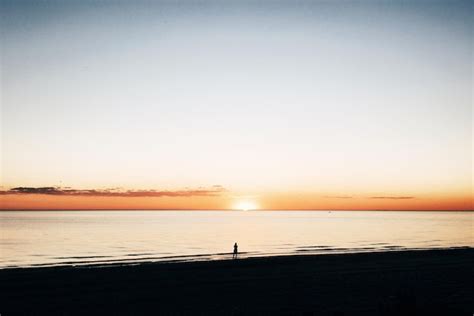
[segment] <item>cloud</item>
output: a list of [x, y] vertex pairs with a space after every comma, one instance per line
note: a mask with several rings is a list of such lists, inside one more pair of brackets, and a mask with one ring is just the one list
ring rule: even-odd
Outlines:
[[375, 196], [371, 197], [368, 198], [372, 199], [387, 199], [400, 200], [413, 199], [416, 197], [412, 196]]
[[0, 195], [18, 195], [39, 194], [44, 195], [67, 196], [105, 197], [180, 197], [213, 196], [217, 196], [228, 190], [218, 184], [209, 188], [204, 188], [177, 190], [132, 190], [106, 189], [101, 190], [91, 189], [82, 190], [69, 188], [53, 187], [17, 187], [6, 190], [1, 190]]

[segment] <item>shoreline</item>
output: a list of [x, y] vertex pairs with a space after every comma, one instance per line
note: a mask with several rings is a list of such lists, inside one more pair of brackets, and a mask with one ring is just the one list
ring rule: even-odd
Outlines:
[[[66, 261], [58, 263], [41, 263], [24, 266], [12, 266], [0, 267], [0, 271], [5, 270], [30, 269], [55, 268], [96, 268], [100, 267], [104, 268], [121, 266], [121, 267], [141, 265], [150, 265], [204, 262], [233, 261], [232, 252], [226, 253], [217, 253], [158, 257], [121, 259], [113, 259], [101, 261]], [[326, 252], [318, 252], [318, 250], [308, 250], [304, 248], [300, 250], [296, 250], [292, 253], [272, 253], [250, 252], [240, 252], [238, 260], [247, 260], [258, 259], [263, 260], [271, 258], [279, 258], [283, 259], [289, 257], [328, 256], [334, 256], [373, 253], [397, 252], [402, 253], [407, 252], [436, 251], [457, 250], [470, 249], [474, 251], [474, 247], [467, 246], [449, 247], [425, 248], [407, 248], [399, 246], [389, 246], [386, 248], [329, 248], [331, 249], [322, 248]], [[79, 259], [74, 256], [69, 259]]]
[[134, 314], [152, 311], [158, 314], [187, 315], [193, 314], [210, 315], [283, 314], [348, 315], [472, 315], [474, 291], [473, 278], [474, 248], [448, 249], [371, 252], [343, 254], [273, 256], [240, 259], [182, 262], [150, 262], [123, 265], [79, 266], [4, 269], [0, 270], [0, 312], [5, 315], [33, 314]]

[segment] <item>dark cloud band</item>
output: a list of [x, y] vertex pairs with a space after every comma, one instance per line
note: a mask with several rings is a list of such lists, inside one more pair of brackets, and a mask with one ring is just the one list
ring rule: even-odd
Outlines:
[[136, 190], [118, 191], [115, 189], [95, 190], [97, 189], [81, 190], [69, 188], [53, 187], [17, 187], [7, 190], [0, 191], [0, 195], [21, 195], [36, 194], [62, 196], [78, 196], [101, 197], [182, 197], [205, 196], [218, 196], [227, 190], [224, 187], [217, 185], [210, 188], [187, 189], [181, 190]]

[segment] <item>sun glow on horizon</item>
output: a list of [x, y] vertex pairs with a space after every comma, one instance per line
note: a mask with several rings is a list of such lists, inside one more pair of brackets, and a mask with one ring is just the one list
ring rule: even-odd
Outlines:
[[246, 200], [247, 201], [239, 201], [234, 204], [233, 209], [237, 210], [246, 211], [259, 209], [259, 207], [254, 201], [250, 201]]

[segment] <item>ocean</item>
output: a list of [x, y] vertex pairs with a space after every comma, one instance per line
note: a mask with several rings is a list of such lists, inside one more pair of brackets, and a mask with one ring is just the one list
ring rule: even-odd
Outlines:
[[0, 268], [22, 267], [103, 265], [108, 264], [129, 264], [145, 262], [231, 259], [234, 242], [238, 242], [239, 258], [265, 256], [345, 253], [463, 247], [474, 247], [473, 230], [474, 212], [386, 211], [145, 211], [132, 210], [128, 211], [0, 211]]

